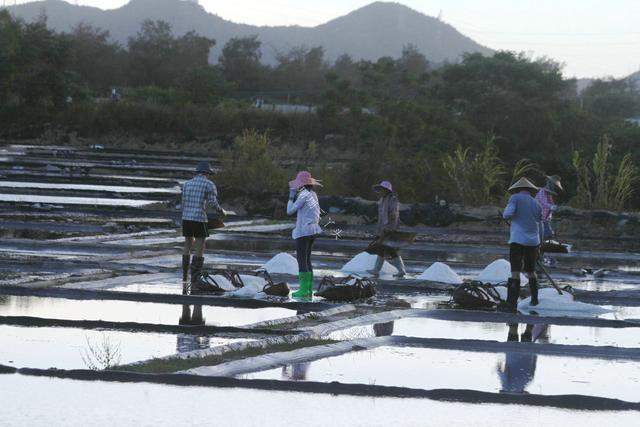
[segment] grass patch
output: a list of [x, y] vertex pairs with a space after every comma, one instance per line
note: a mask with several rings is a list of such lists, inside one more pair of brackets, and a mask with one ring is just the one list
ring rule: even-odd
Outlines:
[[115, 366], [109, 370], [145, 373], [170, 373], [194, 368], [202, 366], [214, 366], [222, 363], [273, 353], [290, 351], [302, 348], [337, 343], [337, 340], [306, 340], [290, 344], [286, 343], [269, 346], [265, 348], [248, 348], [243, 350], [227, 352], [222, 355], [214, 355], [201, 358], [194, 358], [182, 359], [178, 358], [160, 359], [153, 359], [143, 364], [135, 364]]

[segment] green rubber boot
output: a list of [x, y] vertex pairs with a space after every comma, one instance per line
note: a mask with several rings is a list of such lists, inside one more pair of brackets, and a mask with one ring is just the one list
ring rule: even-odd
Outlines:
[[294, 298], [312, 298], [312, 282], [313, 278], [312, 273], [308, 272], [299, 273], [299, 284], [300, 282], [299, 290], [293, 293], [292, 296]]

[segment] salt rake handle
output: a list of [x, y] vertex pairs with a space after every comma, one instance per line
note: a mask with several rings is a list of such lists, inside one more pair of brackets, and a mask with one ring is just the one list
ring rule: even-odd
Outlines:
[[559, 295], [563, 295], [562, 291], [557, 285], [546, 270], [540, 260], [538, 260], [537, 263], [539, 268], [540, 268], [551, 283], [554, 288], [555, 288]]

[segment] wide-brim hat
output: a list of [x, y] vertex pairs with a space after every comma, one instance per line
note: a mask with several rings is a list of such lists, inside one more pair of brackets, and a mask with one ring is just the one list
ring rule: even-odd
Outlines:
[[564, 190], [561, 184], [561, 178], [557, 175], [553, 175], [551, 176], [546, 176], [546, 179], [554, 185], [558, 190], [563, 191], [565, 191]]
[[212, 174], [213, 172], [209, 163], [205, 161], [202, 161], [197, 164], [196, 169], [196, 173], [203, 173]]
[[384, 189], [388, 190], [389, 192], [393, 192], [393, 188], [392, 184], [388, 181], [383, 181], [373, 186], [373, 189], [377, 191]]
[[311, 173], [307, 171], [302, 171], [297, 174], [295, 179], [289, 182], [289, 187], [296, 190], [302, 187], [310, 185], [313, 186], [322, 186], [322, 183], [318, 180], [312, 177]]
[[525, 189], [537, 191], [540, 189], [531, 182], [531, 181], [524, 177], [520, 179], [509, 188], [508, 191], [513, 191], [519, 189]]

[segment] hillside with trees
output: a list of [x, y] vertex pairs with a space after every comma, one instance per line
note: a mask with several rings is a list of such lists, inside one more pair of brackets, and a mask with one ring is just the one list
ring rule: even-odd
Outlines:
[[[50, 29], [44, 19], [31, 23], [16, 20], [6, 12], [0, 12], [0, 116], [2, 140], [38, 138], [44, 143], [97, 142], [143, 147], [150, 144], [219, 153], [230, 159], [255, 159], [266, 177], [280, 177], [290, 169], [309, 167], [324, 180], [327, 194], [358, 195], [369, 194], [371, 183], [383, 178], [392, 180], [405, 201], [433, 201], [437, 197], [472, 205], [501, 201], [506, 183], [525, 174], [539, 181], [544, 173], [561, 175], [568, 189], [566, 199], [578, 207], [639, 209], [636, 165], [640, 159], [640, 126], [626, 119], [640, 115], [640, 96], [628, 79], [596, 81], [578, 95], [575, 80], [564, 78], [560, 64], [548, 59], [532, 59], [523, 54], [501, 51], [486, 57], [477, 53], [465, 54], [461, 62], [436, 66], [413, 45], [407, 45], [394, 57], [360, 61], [345, 54], [330, 62], [322, 46], [298, 46], [280, 54], [272, 66], [261, 61], [262, 40], [256, 36], [233, 38], [221, 46], [218, 64], [208, 62], [209, 51], [218, 41], [192, 32], [177, 35], [167, 22], [146, 20], [124, 46], [112, 41], [109, 32], [83, 24], [64, 34]], [[286, 113], [272, 107], [283, 103], [313, 106], [303, 113]], [[231, 194], [246, 191], [229, 178], [222, 176], [221, 188]], [[239, 176], [233, 169], [244, 162], [228, 162], [227, 177]], [[284, 183], [264, 182], [265, 189], [279, 189]], [[115, 87], [121, 96], [110, 100], [109, 90]], [[264, 99], [265, 107], [256, 108], [256, 98]]]

